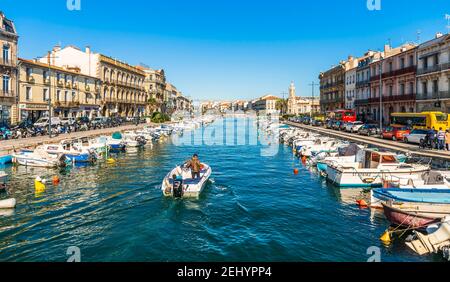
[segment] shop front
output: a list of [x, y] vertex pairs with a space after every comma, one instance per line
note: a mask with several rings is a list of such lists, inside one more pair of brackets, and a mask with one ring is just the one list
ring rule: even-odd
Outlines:
[[88, 117], [91, 119], [100, 116], [100, 106], [96, 105], [83, 105], [81, 106], [80, 107], [80, 113], [81, 117]]
[[48, 104], [44, 103], [21, 103], [23, 104], [19, 104], [20, 120], [21, 121], [27, 121], [32, 123], [36, 122], [39, 118], [48, 116], [49, 109]]
[[0, 105], [0, 125], [7, 124], [9, 124], [11, 121], [11, 106], [7, 105]]

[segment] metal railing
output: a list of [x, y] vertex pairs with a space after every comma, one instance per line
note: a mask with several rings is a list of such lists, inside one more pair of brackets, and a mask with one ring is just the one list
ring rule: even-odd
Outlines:
[[421, 75], [434, 72], [437, 72], [450, 69], [450, 61], [449, 63], [445, 63], [431, 66], [425, 67], [427, 68], [421, 68], [417, 70], [417, 75]]
[[418, 93], [416, 97], [417, 100], [426, 100], [445, 99], [450, 99], [450, 90], [446, 91], [441, 91], [429, 93]]

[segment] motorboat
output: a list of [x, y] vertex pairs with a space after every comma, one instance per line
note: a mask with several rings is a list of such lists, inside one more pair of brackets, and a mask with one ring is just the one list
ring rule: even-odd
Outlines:
[[442, 222], [436, 225], [436, 228], [430, 230], [429, 234], [423, 234], [418, 231], [414, 231], [411, 239], [406, 242], [406, 246], [408, 247], [420, 256], [432, 254], [442, 253], [445, 258], [450, 261], [450, 217], [446, 217]]
[[124, 142], [122, 134], [119, 132], [114, 132], [111, 137], [107, 137], [107, 144], [109, 147], [111, 151], [124, 151], [126, 148], [126, 143]]
[[318, 139], [311, 145], [303, 146], [299, 152], [299, 156], [309, 158], [314, 156], [318, 154], [318, 153], [325, 152], [331, 153], [332, 152], [337, 152], [339, 146], [342, 146], [342, 142], [339, 142], [335, 140], [324, 140]]
[[364, 149], [364, 153], [358, 154], [355, 162], [339, 163], [328, 163], [326, 173], [328, 180], [341, 187], [382, 187], [383, 179], [387, 177], [396, 177], [400, 178], [413, 177], [417, 177], [430, 170], [430, 166], [416, 163], [410, 164], [400, 162], [397, 158], [395, 153], [387, 152], [382, 152], [371, 149]]
[[389, 201], [382, 204], [383, 210], [386, 217], [393, 225], [416, 229], [423, 229], [432, 224], [438, 223], [447, 216], [450, 216], [450, 204], [431, 203], [419, 202], [405, 202]]
[[49, 144], [43, 145], [44, 149], [50, 154], [54, 154], [56, 155], [60, 154], [64, 154], [69, 161], [73, 163], [90, 163], [96, 161], [96, 155], [94, 151], [88, 148], [82, 146], [78, 146], [71, 140], [64, 140], [57, 144]]
[[74, 148], [92, 152], [96, 153], [95, 154], [97, 159], [98, 159], [106, 154], [108, 148], [106, 139], [97, 138], [91, 139], [84, 137], [85, 138], [80, 138], [72, 140]]
[[356, 161], [357, 156], [358, 152], [360, 152], [365, 148], [361, 146], [353, 143], [344, 147], [338, 148], [336, 155], [331, 155], [327, 152], [320, 154], [314, 159], [311, 161], [315, 162], [317, 169], [321, 172], [326, 173], [327, 168], [329, 163], [334, 164], [339, 164], [352, 163]]
[[[382, 208], [382, 203], [385, 203], [391, 200], [397, 200], [411, 202], [421, 201], [427, 199], [432, 202], [436, 203], [436, 199], [442, 200], [446, 191], [450, 191], [450, 184], [448, 179], [440, 171], [427, 171], [418, 176], [414, 175], [406, 178], [388, 176], [383, 179], [389, 185], [384, 189], [374, 189], [370, 191], [371, 197], [371, 207], [376, 208]], [[450, 204], [450, 196], [448, 200]]]
[[13, 162], [20, 165], [36, 167], [42, 167], [49, 168], [62, 167], [66, 166], [66, 156], [62, 153], [51, 154], [47, 152], [46, 148], [42, 145], [37, 147], [34, 151], [30, 150], [23, 150], [17, 153], [13, 154]]
[[123, 141], [127, 147], [135, 148], [142, 147], [147, 143], [146, 139], [144, 137], [133, 132], [125, 132], [123, 136]]
[[212, 171], [211, 167], [209, 165], [202, 163], [201, 166], [200, 177], [193, 180], [190, 169], [186, 168], [185, 165], [174, 168], [171, 172], [167, 174], [163, 181], [161, 190], [162, 189], [164, 196], [168, 197], [181, 198], [189, 198], [191, 197], [198, 198], [204, 189], [211, 175]]

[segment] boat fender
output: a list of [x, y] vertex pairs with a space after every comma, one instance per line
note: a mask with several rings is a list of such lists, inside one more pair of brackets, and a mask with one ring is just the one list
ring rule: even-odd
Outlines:
[[389, 230], [386, 230], [385, 232], [380, 238], [381, 241], [386, 244], [390, 244], [391, 242], [391, 238]]
[[60, 178], [59, 177], [55, 175], [54, 177], [53, 175], [52, 182], [54, 186], [59, 185], [60, 181]]
[[363, 199], [359, 199], [361, 200], [357, 200], [356, 202], [360, 208], [367, 208], [368, 206], [367, 202]]

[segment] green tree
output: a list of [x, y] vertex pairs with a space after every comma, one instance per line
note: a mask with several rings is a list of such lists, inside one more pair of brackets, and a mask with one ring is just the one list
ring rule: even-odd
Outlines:
[[288, 106], [288, 101], [287, 99], [283, 99], [279, 98], [276, 102], [276, 109], [282, 113], [280, 114], [283, 114], [287, 112]]

